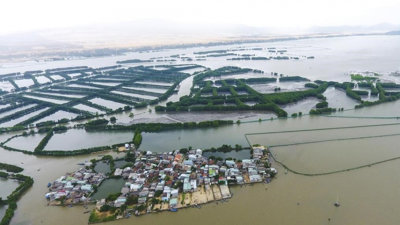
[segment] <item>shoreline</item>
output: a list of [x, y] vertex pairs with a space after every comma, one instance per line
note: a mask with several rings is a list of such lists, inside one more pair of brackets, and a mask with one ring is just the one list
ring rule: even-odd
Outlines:
[[[82, 46], [78, 48], [67, 51], [72, 53], [77, 51], [90, 52], [102, 49], [113, 49], [113, 51], [123, 51], [123, 53], [115, 55], [113, 54], [108, 54], [89, 57], [81, 56], [74, 54], [65, 56], [64, 59], [58, 57], [62, 57], [58, 53], [66, 53], [65, 49], [44, 51], [43, 52], [31, 51], [18, 52], [16, 53], [19, 58], [11, 59], [0, 59], [0, 68], [3, 68], [5, 64], [8, 67], [10, 63], [23, 63], [21, 62], [48, 60], [52, 58], [56, 58], [58, 59], [53, 61], [67, 61], [77, 59], [83, 60], [93, 58], [101, 58], [115, 56], [122, 56], [127, 53], [134, 52], [157, 51], [182, 49], [200, 47], [207, 47], [222, 46], [240, 44], [248, 44], [274, 42], [288, 41], [317, 38], [327, 38], [344, 37], [357, 36], [392, 35], [385, 32], [381, 32], [377, 33], [352, 33], [348, 34], [344, 33], [330, 34], [312, 34], [296, 35], [266, 36], [256, 36], [248, 38], [238, 37], [231, 38], [227, 37], [220, 40], [212, 40], [198, 41], [183, 43], [177, 41], [167, 44], [144, 44], [137, 46], [130, 44], [125, 46], [103, 45], [88, 47]], [[31, 59], [26, 59], [25, 55], [30, 55]], [[13, 57], [13, 55], [7, 54], [7, 57]], [[2, 58], [1, 54], [0, 58]]]

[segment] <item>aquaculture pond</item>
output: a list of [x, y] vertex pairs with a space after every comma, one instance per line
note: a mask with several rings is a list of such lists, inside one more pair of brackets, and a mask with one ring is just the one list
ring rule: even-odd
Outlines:
[[192, 74], [199, 72], [201, 72], [205, 70], [205, 68], [201, 67], [197, 67], [199, 68], [195, 68], [183, 70], [180, 72]]
[[37, 121], [34, 123], [38, 123], [46, 121], [50, 121], [50, 120], [54, 121], [58, 121], [58, 120], [66, 118], [69, 119], [76, 118], [74, 117], [78, 116], [78, 115], [74, 113], [68, 112], [61, 110], [60, 110], [56, 112]]
[[91, 107], [83, 104], [79, 104], [72, 107], [74, 108], [85, 111], [89, 112], [93, 114], [97, 114], [95, 113], [102, 114], [106, 112], [100, 110], [96, 108]]
[[45, 108], [38, 110], [23, 116], [0, 124], [0, 127], [11, 127], [30, 118], [39, 114], [47, 110], [49, 108]]
[[398, 119], [400, 119], [400, 102], [399, 100], [394, 102], [389, 102], [373, 106], [374, 107], [365, 107], [354, 110], [343, 111], [343, 112], [333, 114], [332, 116], [336, 116], [341, 117], [339, 116], [348, 117], [374, 117], [381, 118], [390, 117]]
[[31, 79], [21, 79], [17, 80], [14, 80], [18, 87], [20, 88], [33, 86], [34, 85], [34, 81]]
[[86, 85], [75, 84], [71, 84], [66, 87], [70, 87], [83, 88], [90, 89], [102, 89], [97, 87]]
[[5, 144], [7, 146], [18, 149], [30, 151], [33, 151], [35, 148], [39, 143], [46, 135], [47, 134], [33, 134], [35, 135], [21, 136], [14, 138]]
[[[255, 143], [270, 146], [275, 146], [303, 144], [307, 143], [322, 142], [334, 140], [338, 140], [351, 138], [356, 139], [361, 137], [382, 136], [400, 133], [400, 123], [393, 123], [387, 124], [386, 120], [381, 122], [385, 122], [377, 126], [371, 126], [351, 127], [349, 123], [347, 126], [336, 127], [327, 129], [316, 129], [294, 130], [283, 130], [282, 132], [264, 133], [251, 133], [246, 136], [251, 143]], [[326, 117], [327, 125], [329, 121], [333, 121], [333, 118]], [[362, 122], [362, 120], [358, 120], [356, 121]], [[351, 120], [346, 118], [349, 122]], [[394, 120], [390, 120], [393, 122]]]
[[5, 105], [0, 105], [0, 109], [6, 108], [10, 106], [10, 104], [3, 104]]
[[61, 77], [63, 76], [57, 75], [51, 75], [50, 77], [55, 80], [63, 80], [66, 78]]
[[90, 82], [88, 83], [99, 85], [108, 87], [111, 86], [116, 86], [122, 84], [120, 83], [106, 82]]
[[50, 95], [63, 97], [74, 98], [81, 98], [85, 97], [85, 95], [71, 94], [62, 94], [51, 92], [40, 92], [48, 95]]
[[6, 211], [8, 207], [7, 205], [0, 205], [0, 218], [4, 218], [2, 217], [4, 216]]
[[88, 132], [83, 129], [71, 129], [66, 132], [54, 134], [46, 146], [44, 150], [61, 150], [66, 151], [96, 147], [101, 146], [110, 146], [114, 144], [122, 143], [131, 141], [133, 137], [133, 131], [98, 131]]
[[153, 85], [164, 86], [169, 87], [173, 85], [173, 83], [162, 82], [150, 81], [138, 81], [134, 83], [138, 84]]
[[43, 84], [47, 83], [51, 83], [51, 80], [44, 76], [40, 76], [36, 77], [36, 78], [38, 82], [38, 83]]
[[163, 113], [160, 115], [164, 115], [168, 118], [170, 118], [175, 121], [184, 122], [189, 122], [193, 121], [196, 122], [214, 120], [233, 120], [235, 123], [238, 119], [242, 122], [248, 121], [252, 121], [260, 119], [269, 119], [272, 117], [276, 117], [275, 113], [270, 112], [254, 111], [239, 111], [237, 112], [190, 112], [168, 113]]
[[387, 160], [393, 158], [400, 157], [400, 153], [396, 143], [400, 136], [387, 136], [389, 137], [365, 138], [361, 139], [345, 140], [329, 141], [317, 143], [304, 144], [300, 144], [289, 146], [274, 147], [271, 149], [276, 159], [282, 162], [290, 168], [298, 172], [307, 173], [324, 173], [341, 170], [344, 170], [366, 165], [377, 162]]
[[4, 91], [10, 92], [12, 90], [16, 88], [9, 82], [7, 81], [1, 81], [0, 84], [0, 89]]
[[166, 92], [168, 89], [151, 88], [138, 87], [124, 86], [123, 88], [134, 90], [136, 90], [150, 92], [162, 94]]
[[[253, 84], [249, 84], [249, 86], [253, 88], [255, 90], [261, 93], [267, 94], [268, 93], [282, 92], [299, 91], [309, 89], [305, 87], [306, 82], [277, 82], [275, 83]], [[275, 90], [278, 88], [280, 90]]]
[[118, 91], [111, 91], [111, 93], [113, 93], [125, 96], [133, 97], [146, 100], [152, 100], [157, 99], [157, 97], [145, 95], [130, 93]]
[[13, 192], [19, 185], [19, 182], [15, 180], [11, 179], [1, 178], [0, 176], [0, 198], [5, 199], [7, 199], [7, 196]]
[[98, 188], [97, 192], [92, 196], [92, 198], [98, 200], [108, 197], [110, 194], [119, 193], [124, 185], [125, 185], [125, 180], [121, 178], [117, 179], [108, 179], [102, 182], [102, 183]]
[[98, 162], [97, 161], [95, 168], [94, 166], [94, 170], [98, 173], [101, 173], [106, 174], [110, 172], [111, 172], [110, 165], [109, 163], [102, 161]]
[[355, 105], [358, 105], [359, 103], [358, 101], [351, 98], [346, 95], [345, 91], [340, 89], [336, 89], [335, 87], [328, 87], [326, 91], [322, 94], [327, 98], [328, 105], [329, 107], [334, 108], [354, 109]]
[[294, 113], [298, 113], [301, 112], [304, 114], [308, 114], [311, 109], [315, 108], [316, 104], [320, 102], [320, 100], [316, 98], [308, 98], [304, 99], [294, 103], [290, 103], [285, 105], [281, 105], [280, 107], [287, 112], [289, 116]]
[[97, 97], [90, 100], [89, 101], [96, 104], [109, 108], [113, 110], [115, 110], [119, 108], [124, 108], [125, 104], [123, 104], [116, 102], [99, 98], [98, 99]]
[[56, 104], [64, 104], [70, 101], [64, 100], [54, 99], [50, 98], [38, 97], [36, 96], [24, 95], [24, 97], [38, 100], [46, 102], [48, 102]]
[[[173, 130], [160, 133], [143, 133], [143, 141], [140, 149], [160, 152], [191, 146], [195, 148], [209, 148], [219, 146], [223, 144], [228, 144], [232, 145], [239, 144], [243, 146], [248, 146], [248, 142], [246, 141], [245, 134], [262, 132], [301, 129], [305, 128], [310, 129], [318, 127], [326, 127], [349, 126], [368, 123], [373, 124], [391, 123], [397, 119], [392, 120], [372, 119], [366, 121], [362, 119], [355, 120], [352, 118], [342, 118], [319, 116], [305, 116], [298, 118], [276, 119], [259, 122], [243, 123], [223, 126], [216, 128], [210, 128], [191, 130]], [[270, 137], [271, 135], [261, 136], [260, 142], [269, 146], [275, 142], [270, 143], [269, 141], [265, 140], [265, 137]], [[281, 136], [284, 137], [281, 141], [286, 142], [292, 138], [291, 136]], [[367, 129], [360, 129], [360, 132], [362, 132]], [[319, 132], [316, 136], [315, 137], [321, 136]], [[253, 143], [257, 143], [257, 141], [253, 141]]]
[[115, 161], [114, 162], [115, 168], [120, 168], [124, 167], [127, 163], [130, 163], [124, 160], [117, 160]]
[[273, 77], [269, 74], [263, 73], [255, 73], [252, 72], [248, 73], [241, 74], [227, 75], [217, 76], [213, 77], [204, 79], [205, 80], [211, 80], [213, 81], [218, 80], [235, 79], [241, 79], [258, 78], [271, 78]]
[[37, 106], [37, 104], [27, 104], [29, 105], [21, 106], [20, 107], [4, 112], [0, 114], [0, 118], [2, 118], [10, 115], [23, 110], [31, 108], [35, 106]]
[[225, 152], [214, 152], [208, 151], [203, 153], [204, 156], [208, 157], [213, 156], [217, 158], [219, 157], [225, 159], [230, 158], [239, 160], [246, 159], [250, 159], [251, 156], [250, 151], [251, 150], [244, 150], [236, 151], [234, 150], [229, 152], [223, 153]]
[[71, 73], [67, 74], [70, 78], [74, 78], [82, 75], [81, 73]]

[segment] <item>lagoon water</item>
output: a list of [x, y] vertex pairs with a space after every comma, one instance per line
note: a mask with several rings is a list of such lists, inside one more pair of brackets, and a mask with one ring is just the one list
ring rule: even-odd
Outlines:
[[125, 184], [125, 180], [121, 178], [117, 179], [108, 179], [102, 182], [102, 184], [98, 187], [98, 191], [93, 195], [93, 199], [99, 200], [105, 198], [111, 194], [119, 193], [124, 185]]
[[[326, 224], [351, 224], [355, 225], [374, 224], [391, 225], [400, 223], [398, 202], [400, 198], [400, 164], [398, 160], [350, 171], [322, 176], [307, 176], [285, 173], [283, 168], [274, 162], [279, 172], [276, 179], [269, 184], [256, 184], [251, 186], [230, 188], [234, 197], [225, 203], [203, 205], [200, 209], [195, 208], [183, 209], [176, 213], [165, 212], [122, 220], [108, 223], [117, 225], [130, 224], [164, 224], [168, 225], [191, 224], [278, 224], [282, 225], [305, 224], [315, 225]], [[400, 69], [400, 36], [360, 36], [319, 39], [314, 39], [258, 44], [248, 44], [244, 46], [286, 47], [291, 54], [315, 56], [314, 60], [284, 61], [245, 61], [235, 62], [219, 58], [198, 62], [208, 67], [215, 68], [225, 65], [234, 65], [293, 75], [301, 75], [311, 79], [332, 80], [350, 80], [347, 74], [351, 71], [372, 71], [387, 73]], [[159, 133], [144, 133], [142, 149], [157, 152], [162, 152], [190, 146], [197, 148], [217, 147], [223, 144], [233, 144], [249, 145], [244, 134], [306, 129], [399, 123], [400, 101], [365, 108], [335, 113], [330, 116], [303, 116], [299, 118], [277, 119], [259, 122], [244, 123], [208, 129], [170, 131]], [[89, 214], [82, 214], [86, 210], [81, 207], [49, 207], [44, 197], [47, 183], [81, 166], [76, 164], [106, 153], [69, 157], [39, 157], [0, 149], [1, 161], [25, 167], [24, 174], [34, 177], [35, 184], [18, 203], [18, 208], [12, 222], [19, 225], [42, 224], [49, 225], [62, 223], [66, 225], [87, 224]], [[272, 149], [277, 158], [286, 162], [293, 168], [309, 172], [321, 172], [356, 166], [376, 160], [385, 159], [399, 155], [397, 147], [399, 142], [397, 137], [383, 137], [375, 140], [365, 139], [361, 141], [341, 141], [282, 147]], [[311, 135], [304, 133], [277, 136], [261, 135], [249, 137], [250, 144], [258, 143], [267, 145], [300, 141], [399, 133], [399, 125], [375, 127], [370, 129], [344, 129], [331, 132], [315, 132]], [[64, 134], [55, 134], [45, 149], [73, 149], [89, 146], [117, 143], [130, 140], [134, 133], [103, 134], [72, 130]], [[0, 69], [0, 73], [17, 70], [27, 70], [74, 65], [105, 66], [113, 64], [116, 59], [147, 58], [155, 55], [166, 56], [176, 53], [191, 53], [194, 49], [185, 49], [145, 53], [133, 53], [128, 56], [109, 57], [48, 63], [27, 63], [18, 68], [14, 64]], [[338, 104], [345, 108], [353, 108], [352, 103], [343, 98]], [[197, 50], [224, 49], [230, 46], [216, 46]], [[329, 89], [332, 93], [327, 96], [329, 102], [331, 97], [342, 96]], [[342, 207], [337, 208], [332, 205], [339, 198]], [[12, 134], [0, 135], [0, 140], [4, 140]], [[156, 117], [155, 112], [148, 115]]]
[[110, 146], [114, 144], [117, 144], [131, 141], [133, 137], [133, 131], [98, 132], [87, 132], [83, 129], [71, 129], [64, 133], [58, 133], [53, 136], [45, 147], [44, 151], [49, 150], [59, 150], [68, 151], [82, 149], [90, 148], [100, 146]]
[[19, 185], [18, 181], [11, 179], [0, 178], [0, 198], [5, 199], [7, 199], [7, 196], [13, 192]]

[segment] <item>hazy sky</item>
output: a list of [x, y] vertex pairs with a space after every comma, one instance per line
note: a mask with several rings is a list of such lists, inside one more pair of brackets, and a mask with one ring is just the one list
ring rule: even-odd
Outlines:
[[40, 29], [120, 22], [149, 19], [188, 23], [197, 23], [236, 24], [253, 26], [280, 27], [299, 27], [349, 25], [371, 25], [381, 23], [400, 24], [400, 0], [278, 0], [193, 0], [67, 0], [0, 0], [0, 34]]

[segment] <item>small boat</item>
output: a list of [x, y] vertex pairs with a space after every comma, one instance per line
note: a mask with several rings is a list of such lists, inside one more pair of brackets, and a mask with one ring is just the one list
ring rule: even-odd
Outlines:
[[86, 211], [85, 210], [84, 214], [90, 213], [90, 210]]
[[335, 203], [334, 204], [335, 207], [340, 207], [339, 198], [337, 195], [337, 199]]
[[177, 212], [179, 210], [175, 208], [171, 208], [170, 211], [173, 212]]

